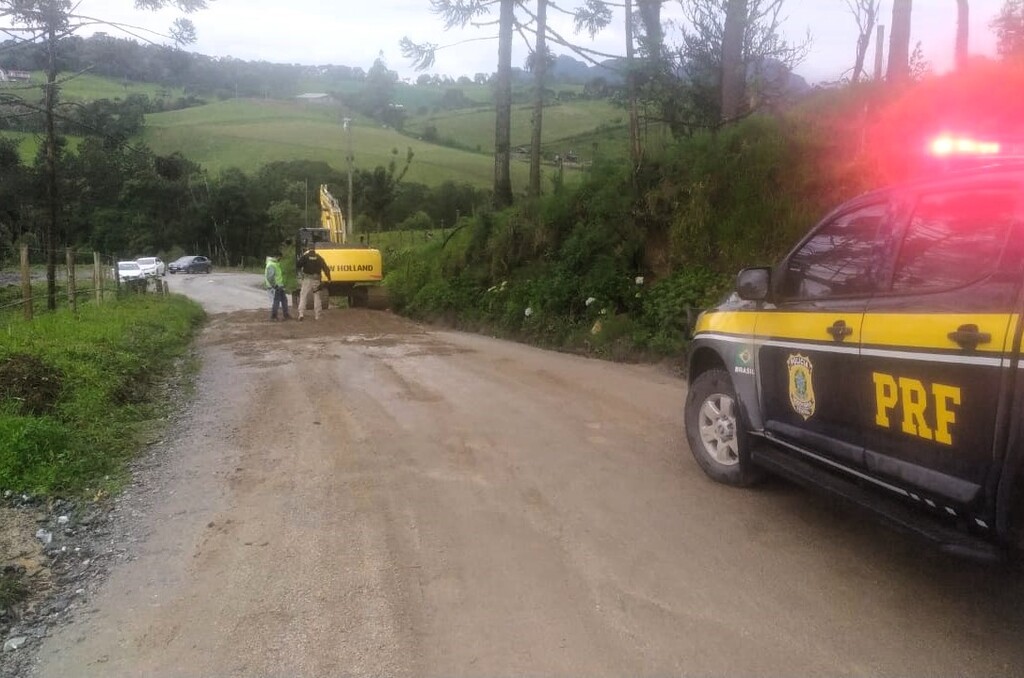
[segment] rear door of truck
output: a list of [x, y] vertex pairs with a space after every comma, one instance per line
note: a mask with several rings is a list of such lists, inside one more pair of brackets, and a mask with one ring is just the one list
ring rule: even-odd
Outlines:
[[1022, 194], [1019, 175], [996, 174], [920, 186], [902, 195], [906, 212], [884, 288], [869, 301], [862, 326], [862, 354], [872, 373], [863, 416], [866, 467], [873, 475], [891, 480], [912, 492], [912, 497], [939, 511], [972, 520], [985, 529], [990, 525], [993, 479], [1000, 474], [1009, 419], [1007, 412], [1015, 374], [1022, 279]]

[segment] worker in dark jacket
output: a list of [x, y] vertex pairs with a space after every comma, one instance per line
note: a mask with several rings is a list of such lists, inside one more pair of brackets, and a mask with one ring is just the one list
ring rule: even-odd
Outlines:
[[315, 244], [311, 243], [309, 249], [300, 256], [297, 262], [297, 268], [302, 276], [298, 314], [298, 319], [302, 322], [309, 294], [313, 295], [314, 318], [318, 321], [321, 313], [321, 300], [319, 292], [321, 284], [321, 272], [330, 283], [331, 277], [330, 270], [326, 262], [315, 250]]

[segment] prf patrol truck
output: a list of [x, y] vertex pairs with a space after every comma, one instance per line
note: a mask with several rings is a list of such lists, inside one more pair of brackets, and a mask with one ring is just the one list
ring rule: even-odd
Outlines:
[[[1024, 362], [1021, 355], [1024, 330], [1024, 161], [1001, 161], [869, 193], [840, 206], [816, 226], [773, 268], [748, 268], [739, 273], [735, 292], [723, 304], [699, 317], [689, 356], [690, 387], [685, 407], [686, 432], [692, 453], [705, 473], [718, 482], [742, 486], [754, 483], [767, 471], [839, 496], [904, 529], [935, 541], [946, 551], [987, 559], [1024, 549]], [[938, 154], [998, 152], [999, 145], [944, 138], [933, 147]]]

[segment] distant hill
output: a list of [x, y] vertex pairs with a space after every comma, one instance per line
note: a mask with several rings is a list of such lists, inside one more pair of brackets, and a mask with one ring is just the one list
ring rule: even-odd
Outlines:
[[[579, 59], [566, 55], [558, 55], [555, 60], [549, 75], [552, 84], [571, 84], [584, 85], [598, 78], [604, 79], [608, 85], [615, 86], [625, 84], [625, 59], [608, 59], [597, 65], [589, 64]], [[750, 67], [748, 74], [750, 80], [758, 79], [769, 83], [772, 91], [789, 96], [798, 96], [810, 91], [811, 87], [804, 78], [791, 70], [778, 60], [766, 59], [761, 64]], [[521, 77], [527, 79], [533, 76], [521, 70]]]
[[601, 65], [593, 65], [566, 55], [559, 55], [556, 59], [550, 73], [552, 81], [570, 84], [585, 84], [597, 78], [603, 78], [608, 84], [613, 85], [623, 84], [625, 80], [622, 59], [612, 59], [604, 61]]

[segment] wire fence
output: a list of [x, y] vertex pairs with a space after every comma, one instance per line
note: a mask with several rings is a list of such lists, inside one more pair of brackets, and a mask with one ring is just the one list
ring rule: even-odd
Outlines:
[[[120, 278], [117, 256], [84, 249], [59, 248], [55, 253], [53, 300], [56, 309], [69, 308], [76, 311], [81, 304], [100, 303], [124, 294], [152, 293], [162, 295], [167, 293], [166, 283], [157, 276], [128, 280]], [[13, 257], [9, 251], [0, 261], [0, 319], [9, 322], [20, 316], [29, 321], [38, 315], [49, 311], [50, 289], [48, 281], [48, 258], [46, 250], [29, 245], [22, 245], [14, 250]]]

